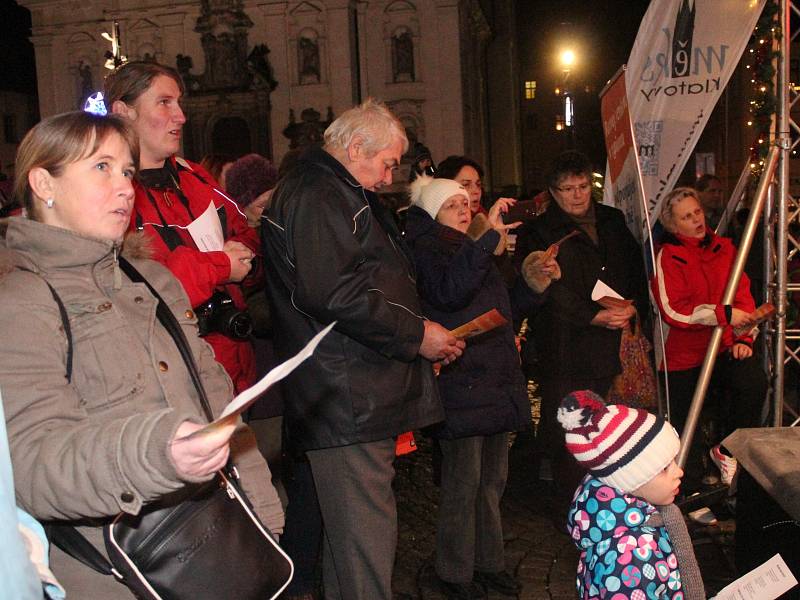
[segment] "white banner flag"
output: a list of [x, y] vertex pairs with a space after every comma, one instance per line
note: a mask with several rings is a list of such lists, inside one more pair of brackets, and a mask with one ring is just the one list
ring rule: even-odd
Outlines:
[[[745, 48], [766, 0], [652, 0], [642, 22], [625, 71], [627, 92], [637, 151], [651, 223], [655, 223], [664, 196], [672, 190]], [[606, 186], [604, 202], [613, 205], [610, 186]]]

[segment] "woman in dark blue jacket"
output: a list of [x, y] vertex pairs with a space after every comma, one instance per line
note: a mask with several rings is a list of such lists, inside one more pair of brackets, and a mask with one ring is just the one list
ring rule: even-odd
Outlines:
[[[521, 589], [517, 581], [505, 571], [503, 541], [499, 505], [506, 483], [508, 460], [508, 432], [529, 428], [532, 417], [515, 342], [509, 291], [493, 259], [504, 251], [506, 232], [517, 224], [503, 225], [501, 215], [514, 200], [501, 199], [490, 209], [488, 218], [482, 215], [471, 217], [467, 192], [455, 181], [421, 176], [411, 186], [412, 205], [407, 214], [406, 236], [414, 254], [418, 288], [425, 316], [452, 330], [495, 307], [508, 322], [469, 341], [461, 359], [441, 368], [437, 382], [445, 410], [445, 421], [434, 428], [433, 435], [438, 438], [443, 453], [440, 507], [435, 568], [444, 592], [450, 598], [485, 598], [485, 586], [513, 596]], [[526, 263], [535, 292], [541, 293], [559, 272], [556, 262], [541, 252]], [[535, 303], [537, 296], [521, 278], [511, 295], [523, 301]]]

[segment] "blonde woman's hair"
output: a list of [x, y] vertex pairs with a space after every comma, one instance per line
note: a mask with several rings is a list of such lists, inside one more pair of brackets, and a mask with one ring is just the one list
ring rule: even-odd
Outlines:
[[75, 111], [52, 116], [41, 121], [28, 132], [19, 146], [16, 157], [15, 197], [25, 209], [29, 218], [38, 220], [38, 212], [28, 180], [29, 173], [36, 168], [44, 168], [54, 177], [60, 176], [68, 165], [94, 154], [110, 134], [115, 133], [120, 135], [129, 147], [135, 165], [138, 169], [139, 151], [138, 138], [132, 129], [123, 118], [115, 115], [101, 116], [81, 111]]
[[675, 203], [680, 200], [687, 197], [695, 198], [699, 202], [699, 193], [693, 187], [679, 187], [672, 190], [665, 198], [662, 204], [659, 219], [666, 230], [671, 233], [676, 232], [675, 217], [674, 219], [673, 208]]
[[388, 147], [399, 138], [403, 144], [403, 155], [408, 151], [408, 142], [403, 125], [391, 111], [381, 102], [370, 98], [361, 104], [348, 110], [338, 117], [324, 132], [325, 149], [329, 151], [334, 150], [346, 150], [352, 143], [356, 137], [361, 137], [362, 145], [367, 157], [371, 157]]

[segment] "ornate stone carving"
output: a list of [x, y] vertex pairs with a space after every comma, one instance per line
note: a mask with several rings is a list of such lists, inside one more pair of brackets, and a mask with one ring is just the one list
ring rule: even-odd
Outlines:
[[246, 65], [248, 29], [252, 27], [253, 23], [243, 10], [242, 0], [202, 0], [201, 11], [195, 29], [201, 36], [201, 42], [206, 60], [206, 71], [200, 78], [201, 88], [205, 90], [238, 89], [245, 89], [249, 87], [251, 77]]
[[290, 109], [289, 118], [289, 125], [283, 130], [283, 135], [290, 140], [290, 149], [302, 149], [313, 146], [321, 146], [323, 142], [323, 136], [324, 132], [334, 119], [331, 107], [328, 107], [328, 113], [325, 121], [320, 120], [321, 114], [312, 108], [306, 108], [301, 113], [301, 123], [296, 122], [296, 118], [293, 109]]

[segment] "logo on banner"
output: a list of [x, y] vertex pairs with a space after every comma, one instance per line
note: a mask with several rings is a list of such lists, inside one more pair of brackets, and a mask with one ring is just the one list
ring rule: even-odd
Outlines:
[[[665, 36], [666, 43], [662, 51], [646, 57], [640, 77], [642, 85], [639, 91], [648, 103], [662, 96], [686, 96], [702, 94], [713, 94], [721, 90], [721, 79], [719, 75], [725, 67], [729, 46], [725, 44], [713, 45], [698, 44], [694, 38], [697, 3], [689, 7], [689, 0], [681, 0], [673, 28], [663, 27], [660, 32]], [[683, 81], [671, 83], [678, 78]]]
[[675, 32], [672, 43], [672, 78], [688, 77], [690, 75], [692, 59], [692, 45], [694, 32], [695, 12], [695, 6], [689, 9], [687, 0], [683, 0], [677, 15], [675, 27]]
[[652, 121], [638, 122], [634, 123], [635, 138], [638, 145], [637, 151], [641, 170], [643, 176], [657, 176], [659, 163], [663, 126], [663, 121]]

